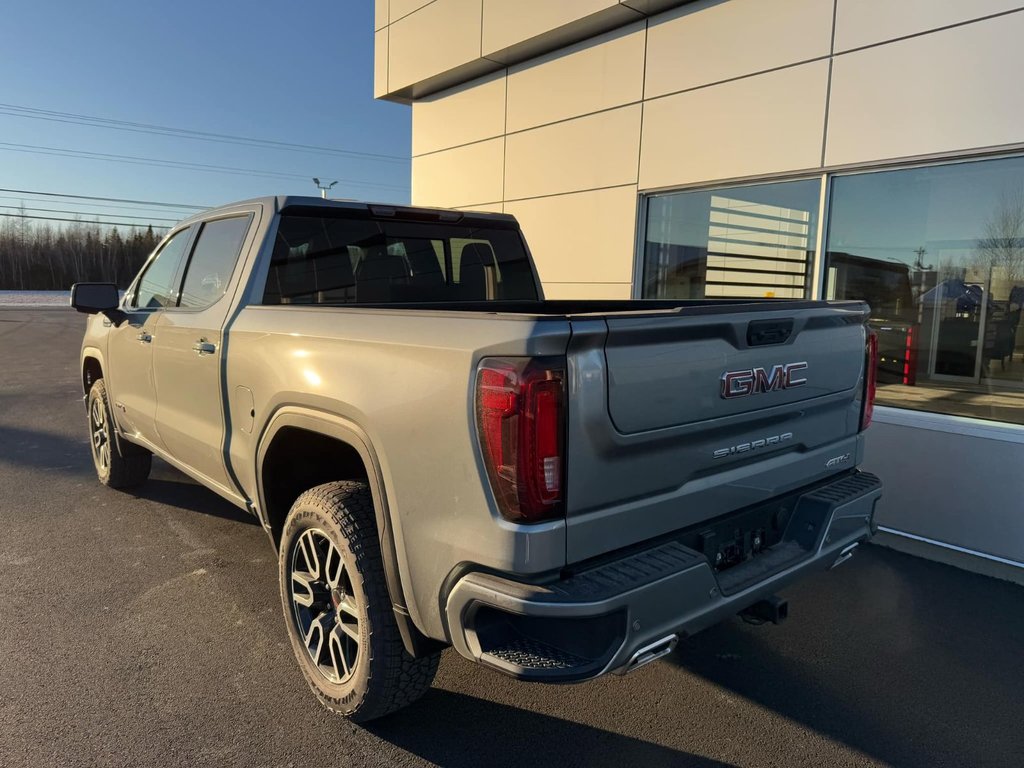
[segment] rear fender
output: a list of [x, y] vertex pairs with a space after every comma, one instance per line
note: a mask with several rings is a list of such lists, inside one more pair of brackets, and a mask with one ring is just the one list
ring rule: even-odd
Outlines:
[[295, 406], [284, 406], [276, 411], [267, 422], [258, 441], [256, 455], [257, 515], [268, 534], [273, 538], [270, 521], [267, 516], [267, 503], [261, 468], [275, 436], [284, 428], [293, 427], [321, 434], [347, 444], [357, 452], [365, 468], [374, 505], [378, 534], [388, 591], [399, 628], [407, 651], [415, 656], [433, 651], [432, 642], [417, 629], [422, 625], [415, 613], [415, 605], [409, 606], [403, 588], [393, 526], [380, 464], [368, 435], [355, 423], [333, 414], [318, 410]]

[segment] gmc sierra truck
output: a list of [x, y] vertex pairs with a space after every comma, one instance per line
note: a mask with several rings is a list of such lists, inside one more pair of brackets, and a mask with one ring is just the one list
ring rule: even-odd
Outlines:
[[291, 645], [310, 688], [331, 711], [365, 722], [411, 703], [429, 689], [443, 648], [525, 681], [569, 682], [629, 671], [671, 652], [679, 638], [738, 614], [778, 622], [788, 608], [775, 592], [796, 579], [840, 563], [872, 535], [880, 482], [858, 469], [874, 396], [876, 345], [864, 303], [767, 300], [545, 301], [525, 240], [512, 216], [274, 196], [209, 210], [173, 228], [122, 297], [113, 284], [78, 283], [71, 304], [89, 315], [80, 357], [94, 467], [103, 485], [126, 490], [146, 481], [154, 454], [258, 518], [278, 553], [281, 603]]

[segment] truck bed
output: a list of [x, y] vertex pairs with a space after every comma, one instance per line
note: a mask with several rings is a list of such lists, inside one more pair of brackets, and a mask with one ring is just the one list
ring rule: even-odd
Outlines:
[[766, 299], [724, 299], [683, 299], [661, 300], [640, 299], [616, 300], [567, 300], [443, 302], [417, 302], [380, 304], [366, 303], [319, 303], [316, 308], [331, 307], [350, 309], [376, 309], [394, 312], [420, 311], [443, 312], [469, 312], [565, 318], [584, 315], [639, 313], [684, 313], [694, 315], [719, 313], [732, 310], [750, 311], [795, 310], [824, 306], [848, 307], [863, 306], [861, 301], [839, 301], [823, 302], [806, 300]]

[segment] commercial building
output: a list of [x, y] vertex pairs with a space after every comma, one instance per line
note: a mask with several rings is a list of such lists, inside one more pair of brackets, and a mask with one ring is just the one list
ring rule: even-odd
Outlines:
[[376, 0], [375, 96], [412, 105], [412, 202], [512, 213], [522, 224], [549, 298], [795, 297], [867, 299], [882, 342], [878, 404], [868, 442], [869, 468], [884, 477], [888, 491], [879, 514], [890, 544], [1011, 579], [1024, 575], [1024, 333], [1018, 333], [1024, 296], [1024, 97], [1017, 83], [1024, 64], [1024, 3], [1011, 0], [618, 0]]

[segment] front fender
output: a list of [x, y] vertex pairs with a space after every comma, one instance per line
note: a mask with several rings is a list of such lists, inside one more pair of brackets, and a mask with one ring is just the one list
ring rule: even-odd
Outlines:
[[101, 371], [106, 372], [106, 363], [104, 353], [99, 347], [85, 343], [82, 348], [80, 355], [79, 371], [80, 371], [83, 395], [87, 395], [91, 382], [87, 383], [85, 373], [88, 360], [93, 359], [97, 361]]

